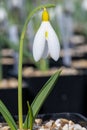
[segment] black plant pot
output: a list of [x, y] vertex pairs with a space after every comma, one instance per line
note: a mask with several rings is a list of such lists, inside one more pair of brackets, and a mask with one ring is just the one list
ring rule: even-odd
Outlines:
[[[69, 112], [73, 112], [80, 113], [86, 116], [85, 109], [86, 99], [86, 95], [85, 90], [86, 92], [86, 87], [84, 81], [84, 76], [82, 75], [70, 75], [66, 76], [60, 76], [60, 77], [54, 88], [52, 92], [48, 97], [41, 109], [40, 113], [42, 114], [47, 113], [51, 113], [56, 112], [54, 113]], [[26, 78], [26, 82], [28, 83], [29, 87], [28, 86], [29, 94], [29, 101], [32, 102], [34, 98], [42, 87], [46, 82], [49, 78], [49, 76], [45, 76], [47, 77], [38, 77]]]
[[85, 83], [85, 89], [86, 87], [85, 92], [85, 96], [86, 94], [85, 101], [85, 114], [87, 118], [87, 71], [86, 69], [84, 77]]
[[10, 65], [2, 65], [3, 78], [9, 78], [10, 77], [9, 73], [9, 71], [10, 73], [13, 68], [13, 64], [8, 64]]
[[[4, 101], [3, 102], [11, 113], [13, 115], [17, 115], [18, 113], [18, 91], [17, 86], [16, 88], [12, 88], [0, 89], [0, 100]], [[23, 113], [26, 114], [27, 114], [27, 102], [29, 98], [28, 97], [28, 91], [27, 86], [25, 87], [23, 87]]]

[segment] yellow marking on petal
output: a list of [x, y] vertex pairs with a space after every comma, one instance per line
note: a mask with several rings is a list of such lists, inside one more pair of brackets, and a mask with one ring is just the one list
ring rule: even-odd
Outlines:
[[45, 33], [45, 37], [48, 38], [48, 32], [46, 31]]
[[45, 7], [44, 10], [42, 14], [42, 21], [49, 21], [49, 14], [46, 9]]

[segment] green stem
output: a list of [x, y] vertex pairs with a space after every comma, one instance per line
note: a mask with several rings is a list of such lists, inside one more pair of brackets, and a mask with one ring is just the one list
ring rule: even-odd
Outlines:
[[31, 12], [28, 16], [25, 22], [21, 35], [20, 40], [19, 54], [19, 58], [18, 73], [18, 109], [19, 123], [19, 128], [20, 130], [23, 129], [23, 119], [22, 104], [22, 68], [23, 54], [23, 42], [27, 28], [29, 22], [35, 13], [40, 10], [44, 8], [44, 7], [47, 8], [53, 7], [56, 5], [50, 4], [46, 5], [43, 5], [38, 7]]
[[47, 60], [41, 59], [39, 65], [39, 67], [41, 71], [45, 71], [48, 70], [49, 66], [49, 62], [48, 64], [49, 61]]

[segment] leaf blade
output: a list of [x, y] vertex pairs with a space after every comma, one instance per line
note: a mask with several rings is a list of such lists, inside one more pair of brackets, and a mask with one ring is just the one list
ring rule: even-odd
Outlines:
[[33, 114], [32, 109], [29, 103], [30, 102], [27, 102], [28, 108], [28, 112], [26, 120], [26, 124], [25, 122], [23, 126], [24, 129], [28, 129], [29, 128], [31, 130], [32, 130], [33, 126]]
[[12, 130], [17, 130], [17, 126], [13, 118], [8, 110], [2, 101], [0, 99], [0, 112], [3, 116], [6, 121]]
[[[62, 70], [58, 71], [53, 75], [50, 77], [50, 78], [45, 84], [39, 92], [32, 103], [31, 106], [33, 113], [33, 114], [34, 120], [37, 115], [41, 107], [48, 96], [52, 90], [57, 80], [58, 79], [61, 72], [61, 71]], [[26, 124], [26, 123], [28, 116], [27, 114], [24, 124]], [[42, 100], [41, 101], [41, 99], [42, 99]]]
[[54, 75], [51, 76], [51, 77], [45, 84], [39, 92], [35, 98], [31, 105], [33, 113], [33, 115], [35, 118], [38, 113], [41, 107], [45, 100], [53, 89], [53, 87], [54, 87], [57, 80], [59, 76], [61, 71], [56, 72]]

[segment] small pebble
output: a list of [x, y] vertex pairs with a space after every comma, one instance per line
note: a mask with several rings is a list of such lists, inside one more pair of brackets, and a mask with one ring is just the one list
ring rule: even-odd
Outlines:
[[11, 130], [9, 126], [5, 126], [0, 129], [2, 130]]
[[35, 123], [38, 125], [40, 125], [42, 123], [42, 119], [35, 119]]
[[74, 124], [74, 130], [82, 130], [82, 127], [78, 124]]
[[54, 122], [55, 121], [51, 120], [44, 125], [48, 127], [48, 128], [51, 127], [52, 127], [52, 126]]
[[72, 125], [73, 126], [69, 126], [69, 130], [74, 130], [74, 126]]
[[69, 126], [74, 125], [74, 121], [73, 123], [70, 119], [69, 124]]
[[82, 130], [86, 130], [87, 129], [83, 127]]
[[61, 124], [61, 121], [62, 120], [58, 119], [55, 121], [55, 125], [58, 126], [60, 122]]
[[69, 125], [67, 124], [65, 124], [62, 129], [63, 130], [69, 130]]

